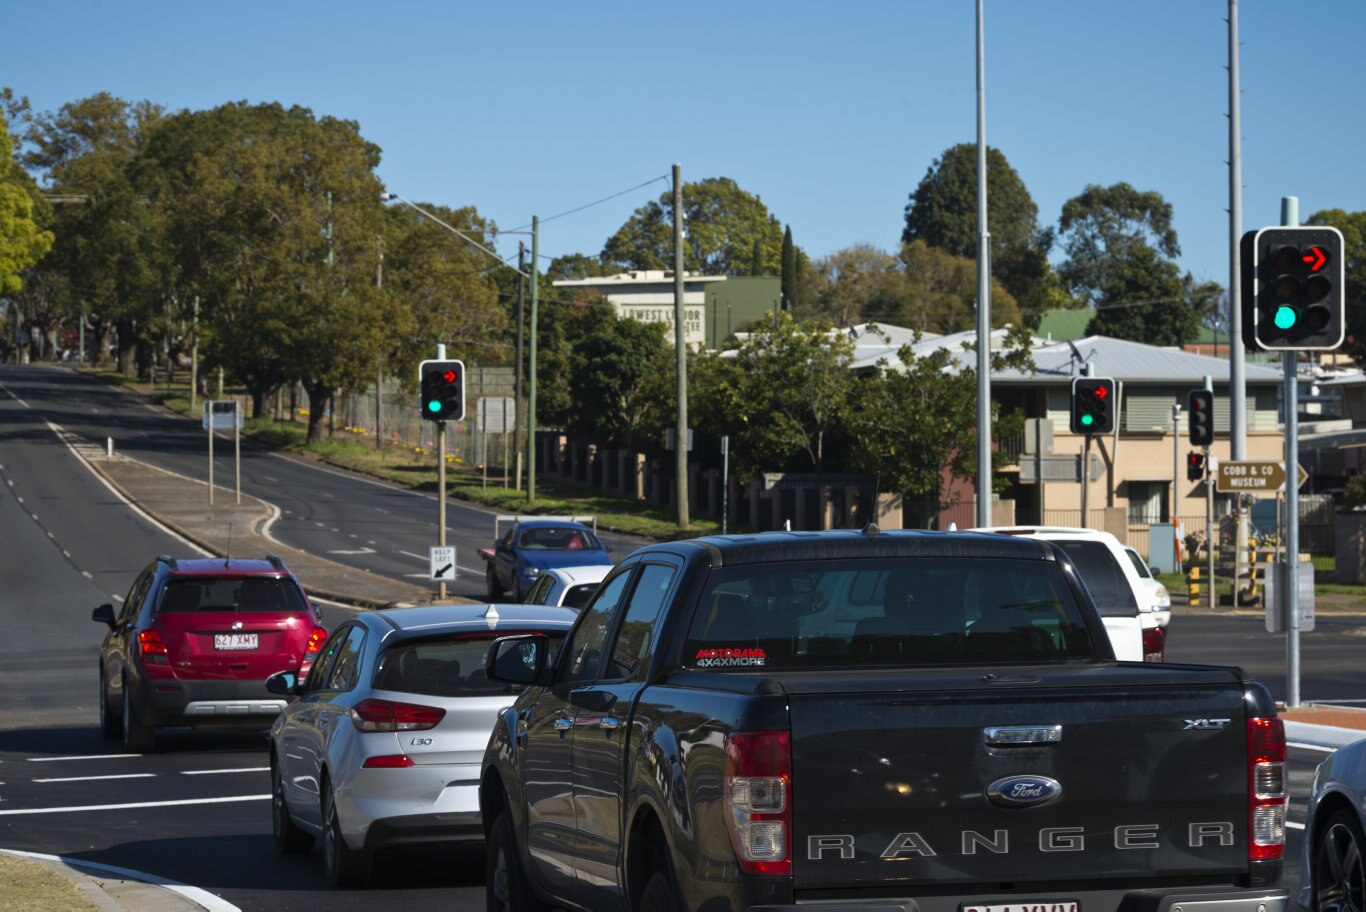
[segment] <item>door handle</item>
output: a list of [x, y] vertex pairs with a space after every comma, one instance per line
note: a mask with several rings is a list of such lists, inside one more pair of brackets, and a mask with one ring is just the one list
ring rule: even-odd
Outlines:
[[619, 728], [622, 722], [620, 718], [612, 716], [605, 716], [600, 719], [599, 725], [602, 729], [611, 730], [615, 730]]
[[993, 746], [1009, 746], [1055, 744], [1061, 741], [1063, 726], [1055, 725], [1000, 726], [983, 728], [984, 743]]
[[565, 732], [571, 730], [574, 725], [573, 719], [561, 717], [554, 720], [553, 723], [554, 729], [558, 731]]

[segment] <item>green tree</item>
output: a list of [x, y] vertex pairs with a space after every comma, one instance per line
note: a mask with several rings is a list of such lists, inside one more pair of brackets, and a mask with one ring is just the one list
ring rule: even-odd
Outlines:
[[[684, 270], [711, 275], [737, 276], [751, 274], [754, 267], [753, 246], [755, 239], [761, 243], [763, 274], [778, 273], [780, 266], [782, 231], [778, 221], [758, 197], [740, 188], [732, 179], [721, 177], [683, 185], [683, 208], [685, 224]], [[656, 270], [673, 268], [672, 191], [638, 209], [606, 243], [600, 258], [604, 264], [618, 270]]]
[[570, 404], [567, 426], [571, 433], [593, 435], [615, 446], [638, 448], [658, 435], [650, 420], [651, 410], [661, 392], [661, 382], [671, 382], [673, 375], [673, 350], [664, 339], [665, 324], [619, 318], [609, 306], [589, 307], [579, 319], [569, 361]]
[[1344, 241], [1344, 266], [1346, 282], [1345, 294], [1347, 338], [1343, 348], [1358, 366], [1366, 366], [1366, 212], [1347, 212], [1341, 209], [1329, 209], [1314, 213], [1304, 224], [1336, 227], [1342, 232]]
[[1198, 282], [1188, 274], [1183, 276], [1172, 259], [1181, 253], [1172, 220], [1172, 208], [1157, 191], [1141, 192], [1124, 182], [1107, 187], [1092, 185], [1064, 204], [1059, 225], [1061, 245], [1067, 257], [1058, 272], [1071, 291], [1098, 311], [1087, 331], [1157, 345], [1178, 345], [1192, 338], [1219, 292], [1216, 285]]
[[[890, 312], [875, 310], [865, 314], [865, 318], [904, 326], [921, 331], [944, 334], [972, 329], [976, 324], [977, 270], [975, 261], [955, 256], [917, 240], [903, 245], [900, 256], [906, 291], [897, 302], [898, 310]], [[1017, 302], [998, 280], [992, 278], [990, 326], [1021, 325], [1022, 319]]]
[[[997, 148], [987, 147], [988, 226], [991, 237], [991, 270], [1018, 303], [1025, 324], [1036, 328], [1043, 313], [1054, 306], [1076, 306], [1060, 288], [1046, 258], [1052, 245], [1052, 234], [1037, 227], [1037, 207], [1019, 175]], [[919, 240], [962, 259], [976, 260], [979, 236], [977, 194], [977, 145], [966, 143], [951, 147], [929, 167], [906, 207], [902, 244]]]
[[52, 232], [42, 229], [35, 216], [36, 185], [14, 160], [12, 143], [7, 120], [0, 112], [0, 295], [15, 294], [22, 286], [21, 273], [39, 261], [51, 249], [53, 242]]
[[789, 313], [794, 313], [797, 309], [797, 292], [798, 282], [796, 252], [793, 244], [791, 228], [787, 226], [784, 231], [781, 252], [781, 295], [783, 309]]
[[835, 252], [812, 263], [801, 305], [796, 312], [798, 319], [824, 321], [839, 326], [853, 325], [865, 319], [865, 315], [879, 313], [901, 313], [909, 291], [897, 257], [868, 244], [858, 244]]

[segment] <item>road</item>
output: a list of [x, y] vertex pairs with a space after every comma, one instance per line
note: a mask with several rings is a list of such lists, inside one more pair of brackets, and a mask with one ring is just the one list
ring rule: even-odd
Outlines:
[[[398, 909], [420, 905], [465, 910], [484, 909], [482, 851], [396, 853], [378, 866], [376, 888], [352, 893], [328, 890], [317, 855], [277, 858], [271, 846], [264, 736], [169, 734], [155, 756], [124, 755], [97, 735], [97, 652], [103, 629], [89, 620], [93, 606], [123, 595], [138, 569], [157, 553], [183, 553], [184, 545], [129, 509], [85, 469], [48, 428], [48, 420], [97, 439], [103, 430], [118, 427], [119, 446], [132, 454], [188, 474], [203, 466], [194, 426], [150, 411], [129, 397], [57, 370], [0, 368], [0, 630], [0, 690], [7, 698], [0, 706], [0, 847], [71, 856], [147, 872], [210, 890], [243, 910]], [[250, 450], [244, 458], [244, 488], [291, 509], [295, 518], [278, 523], [296, 546], [344, 550], [351, 534], [376, 543], [373, 554], [352, 555], [404, 575], [414, 568], [386, 551], [395, 535], [420, 539], [430, 499]], [[1262, 633], [1258, 618], [1179, 614], [1171, 623], [1170, 659], [1239, 663], [1282, 695], [1283, 639]], [[1304, 637], [1305, 699], [1330, 699], [1366, 693], [1366, 676], [1349, 620], [1321, 618], [1319, 630]], [[1297, 747], [1291, 751], [1292, 803], [1286, 885], [1296, 886], [1304, 798], [1321, 752]], [[487, 528], [487, 513], [453, 504], [470, 531]], [[340, 609], [325, 609], [333, 625]]]

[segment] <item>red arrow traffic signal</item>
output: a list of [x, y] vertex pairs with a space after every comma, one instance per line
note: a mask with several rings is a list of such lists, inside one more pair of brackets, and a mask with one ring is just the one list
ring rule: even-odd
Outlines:
[[1107, 389], [1103, 386], [1099, 386], [1094, 391], [1094, 395], [1095, 397], [1103, 400], [1107, 394]]
[[442, 380], [447, 383], [453, 383], [457, 378], [456, 372], [448, 369], [441, 374]]
[[1318, 246], [1311, 246], [1311, 253], [1302, 256], [1302, 261], [1310, 264], [1311, 271], [1318, 272], [1327, 262], [1328, 258], [1325, 252]]

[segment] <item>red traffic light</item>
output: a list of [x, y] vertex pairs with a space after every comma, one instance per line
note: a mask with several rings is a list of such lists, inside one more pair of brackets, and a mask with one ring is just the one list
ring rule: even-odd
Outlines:
[[1310, 270], [1316, 272], [1320, 270], [1329, 260], [1328, 254], [1320, 247], [1316, 245], [1309, 248], [1309, 252], [1302, 255], [1301, 260], [1305, 263], [1310, 264]]
[[447, 369], [440, 374], [441, 379], [448, 384], [456, 382], [458, 376], [454, 370]]

